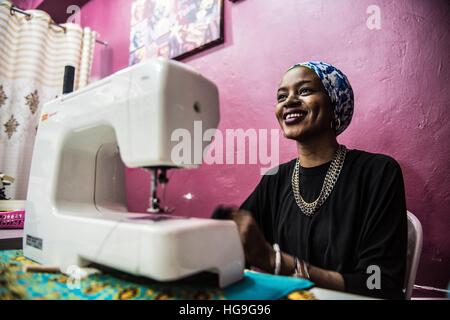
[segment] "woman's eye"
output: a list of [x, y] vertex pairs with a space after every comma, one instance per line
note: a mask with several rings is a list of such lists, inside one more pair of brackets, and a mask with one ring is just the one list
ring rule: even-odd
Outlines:
[[299, 90], [299, 94], [302, 95], [311, 93], [313, 91], [309, 88], [303, 88]]
[[288, 97], [284, 94], [281, 94], [277, 96], [278, 103], [279, 102], [280, 102], [286, 99]]

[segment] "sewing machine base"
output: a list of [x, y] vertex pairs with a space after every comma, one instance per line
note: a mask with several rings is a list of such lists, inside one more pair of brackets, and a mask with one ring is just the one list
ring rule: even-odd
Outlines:
[[225, 287], [241, 279], [244, 267], [242, 249], [236, 226], [233, 222], [155, 214], [140, 214], [91, 211], [92, 216], [88, 217], [89, 210], [82, 215], [57, 215], [52, 230], [32, 228], [27, 231], [24, 237], [24, 256], [43, 264], [57, 266], [66, 274], [72, 265], [82, 267], [95, 263], [109, 267], [138, 276], [143, 276], [159, 281], [175, 281], [205, 271], [218, 273], [219, 287]]

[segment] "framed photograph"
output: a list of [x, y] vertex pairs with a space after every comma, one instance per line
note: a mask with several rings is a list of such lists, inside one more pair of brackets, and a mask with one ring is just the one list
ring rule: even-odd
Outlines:
[[132, 0], [131, 25], [129, 55], [129, 64], [132, 65], [148, 58], [159, 56], [179, 60], [216, 45], [224, 42], [223, 13], [223, 0]]

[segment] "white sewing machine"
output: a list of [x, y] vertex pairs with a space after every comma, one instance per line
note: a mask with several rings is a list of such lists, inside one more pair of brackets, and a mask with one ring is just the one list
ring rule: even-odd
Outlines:
[[[179, 217], [158, 213], [158, 201], [152, 195], [149, 213], [129, 213], [126, 208], [124, 176], [124, 166], [153, 168], [155, 186], [159, 171], [174, 167], [196, 167], [194, 163], [179, 163], [171, 159], [171, 149], [179, 142], [170, 140], [174, 129], [187, 129], [193, 137], [194, 121], [202, 121], [202, 129], [215, 129], [219, 121], [218, 90], [214, 84], [182, 63], [161, 59], [154, 59], [128, 68], [78, 91], [60, 97], [44, 105], [35, 143], [28, 189], [23, 247], [25, 256], [42, 264], [58, 266], [64, 273], [71, 264], [83, 267], [92, 262], [136, 275], [148, 277], [160, 281], [172, 281], [204, 271], [218, 272], [221, 288], [241, 279], [244, 266], [244, 255], [237, 228], [233, 221]], [[191, 143], [192, 153], [208, 144]]]

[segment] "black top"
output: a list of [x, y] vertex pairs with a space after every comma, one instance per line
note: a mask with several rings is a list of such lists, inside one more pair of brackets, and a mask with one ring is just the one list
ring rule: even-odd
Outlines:
[[[257, 187], [240, 207], [251, 212], [268, 242], [279, 244], [282, 251], [306, 261], [315, 266], [341, 273], [344, 279], [346, 291], [369, 296], [398, 299], [404, 298], [403, 292], [406, 263], [407, 237], [407, 221], [404, 186], [401, 168], [395, 160], [388, 156], [356, 150], [349, 150], [337, 182], [328, 198], [311, 218], [303, 214], [294, 199], [291, 184], [292, 175], [296, 159], [280, 165], [275, 174], [263, 176]], [[299, 167], [301, 196], [308, 202], [312, 202], [319, 196], [326, 173], [331, 162], [316, 167], [308, 168]], [[377, 272], [370, 265], [378, 266], [381, 273], [380, 289], [368, 289], [367, 281], [372, 288], [378, 284], [374, 277]]]

